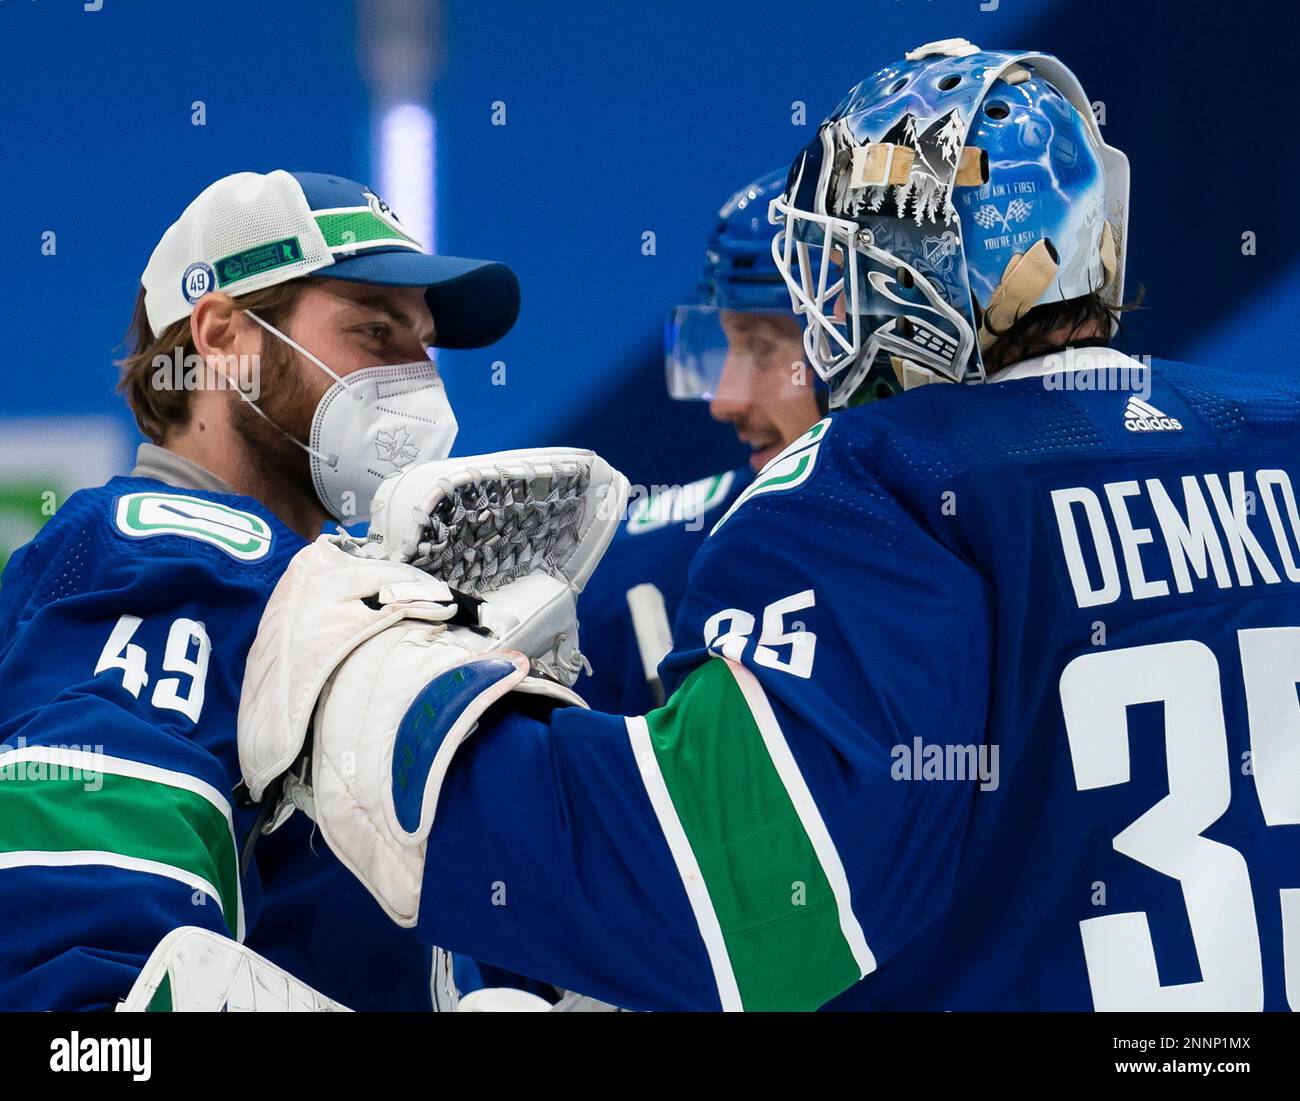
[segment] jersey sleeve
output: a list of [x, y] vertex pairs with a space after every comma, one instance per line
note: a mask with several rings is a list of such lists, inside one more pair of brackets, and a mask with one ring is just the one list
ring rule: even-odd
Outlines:
[[175, 534], [136, 539], [114, 529], [112, 498], [101, 490], [90, 502], [70, 500], [5, 578], [5, 631], [0, 643], [0, 912], [7, 948], [0, 956], [0, 1009], [109, 1009], [127, 993], [151, 950], [172, 928], [191, 924], [243, 939], [248, 902], [240, 874], [238, 843], [252, 814], [236, 806], [231, 793], [238, 778], [234, 719], [246, 653], [274, 571], [269, 562], [243, 562], [208, 544]]
[[975, 785], [925, 765], [983, 743], [992, 641], [987, 582], [915, 520], [903, 501], [845, 454], [823, 446], [802, 463], [773, 464], [722, 522], [695, 561], [666, 672], [673, 690], [666, 706], [635, 718], [563, 708], [541, 718], [515, 711], [492, 717], [457, 753], [430, 837], [419, 927], [433, 941], [625, 1007], [639, 1009], [814, 1009], [883, 963], [947, 906]]

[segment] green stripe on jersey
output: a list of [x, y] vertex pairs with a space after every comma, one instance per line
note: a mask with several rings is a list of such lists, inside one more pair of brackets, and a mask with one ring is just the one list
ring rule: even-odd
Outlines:
[[692, 673], [665, 706], [648, 714], [645, 719], [658, 766], [712, 902], [745, 1010], [813, 1009], [860, 978], [861, 972], [842, 930], [838, 906], [825, 872], [767, 749], [757, 725], [726, 661], [714, 657]]
[[237, 854], [229, 822], [219, 807], [195, 791], [137, 777], [100, 772], [101, 788], [88, 791], [85, 778], [0, 779], [0, 853], [31, 852], [104, 852], [172, 867], [208, 882], [217, 890], [227, 926], [238, 938], [239, 890]]

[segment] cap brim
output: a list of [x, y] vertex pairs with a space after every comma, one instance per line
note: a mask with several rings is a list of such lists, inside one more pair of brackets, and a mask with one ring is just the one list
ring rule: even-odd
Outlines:
[[497, 342], [511, 330], [520, 308], [520, 287], [514, 271], [503, 263], [446, 256], [434, 256], [406, 249], [393, 249], [349, 257], [312, 273], [312, 277], [389, 286], [423, 286], [434, 321], [436, 338], [433, 346], [452, 349], [480, 348]]

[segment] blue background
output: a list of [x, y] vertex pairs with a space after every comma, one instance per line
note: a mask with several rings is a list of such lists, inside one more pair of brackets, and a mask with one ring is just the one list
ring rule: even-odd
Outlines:
[[[976, 0], [891, 0], [610, 4], [593, 0], [448, 0], [443, 9], [442, 69], [429, 101], [438, 115], [438, 248], [448, 253], [505, 259], [520, 272], [525, 306], [515, 331], [493, 350], [440, 356], [462, 428], [457, 453], [555, 443], [595, 446], [639, 482], [683, 481], [742, 461], [730, 431], [711, 422], [704, 407], [670, 403], [663, 393], [660, 326], [669, 306], [692, 297], [705, 239], [722, 199], [741, 184], [792, 157], [847, 88], [882, 64], [924, 41], [962, 35], [984, 46], [1033, 48], [1061, 55], [1106, 109], [1104, 134], [1132, 160], [1128, 292], [1146, 286], [1146, 309], [1129, 319], [1123, 345], [1129, 352], [1289, 373], [1299, 332], [1293, 58], [1297, 34], [1281, 8], [1216, 2], [1000, 3], [984, 13]], [[0, 194], [6, 223], [0, 246], [0, 296], [6, 339], [0, 417], [108, 413], [134, 428], [113, 389], [114, 366], [144, 263], [162, 231], [205, 184], [232, 170], [312, 169], [372, 180], [372, 105], [358, 56], [358, 13], [352, 0], [109, 0], [92, 13], [78, 0], [0, 0]], [[206, 102], [207, 126], [191, 126], [191, 101]], [[41, 233], [58, 233], [57, 256], [41, 255]], [[1242, 257], [1241, 234], [1258, 234], [1258, 256]], [[490, 365], [504, 360], [508, 385], [491, 386]], [[505, 101], [508, 125], [490, 125], [493, 101]], [[807, 103], [807, 126], [791, 125], [794, 100]], [[656, 255], [641, 255], [643, 232], [656, 234]]]

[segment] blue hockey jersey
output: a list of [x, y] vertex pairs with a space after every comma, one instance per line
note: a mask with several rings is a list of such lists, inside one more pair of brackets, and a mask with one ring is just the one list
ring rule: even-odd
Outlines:
[[236, 717], [245, 661], [266, 601], [285, 567], [304, 542], [255, 500], [200, 490], [178, 490], [150, 478], [115, 478], [105, 486], [76, 493], [9, 563], [0, 586], [0, 924], [6, 939], [0, 958], [0, 1009], [109, 1009], [126, 994], [154, 946], [177, 925], [198, 925], [237, 937], [325, 993], [355, 1008], [430, 1008], [430, 950], [393, 924], [322, 843], [311, 846], [307, 820], [292, 821], [261, 843], [247, 875], [240, 875], [240, 856], [255, 814], [232, 796], [240, 775], [236, 751]]
[[639, 718], [560, 708], [543, 717], [514, 708], [493, 712], [459, 749], [443, 786], [428, 848], [418, 929], [426, 939], [630, 1008], [1131, 1009], [1300, 1009], [1300, 382], [1159, 364], [1145, 377], [1117, 353], [1095, 352], [1095, 367], [1054, 373], [1031, 361], [986, 387], [930, 386], [822, 421], [768, 465], [715, 528], [694, 561], [666, 674], [669, 703]]
[[629, 607], [629, 592], [639, 585], [651, 585], [662, 601], [669, 631], [685, 593], [688, 566], [716, 521], [755, 477], [752, 469], [745, 467], [681, 486], [664, 487], [635, 501], [576, 605], [583, 649], [592, 666], [592, 673], [582, 676], [574, 688], [593, 709], [628, 714], [644, 714], [658, 703], [642, 661], [636, 625]]

